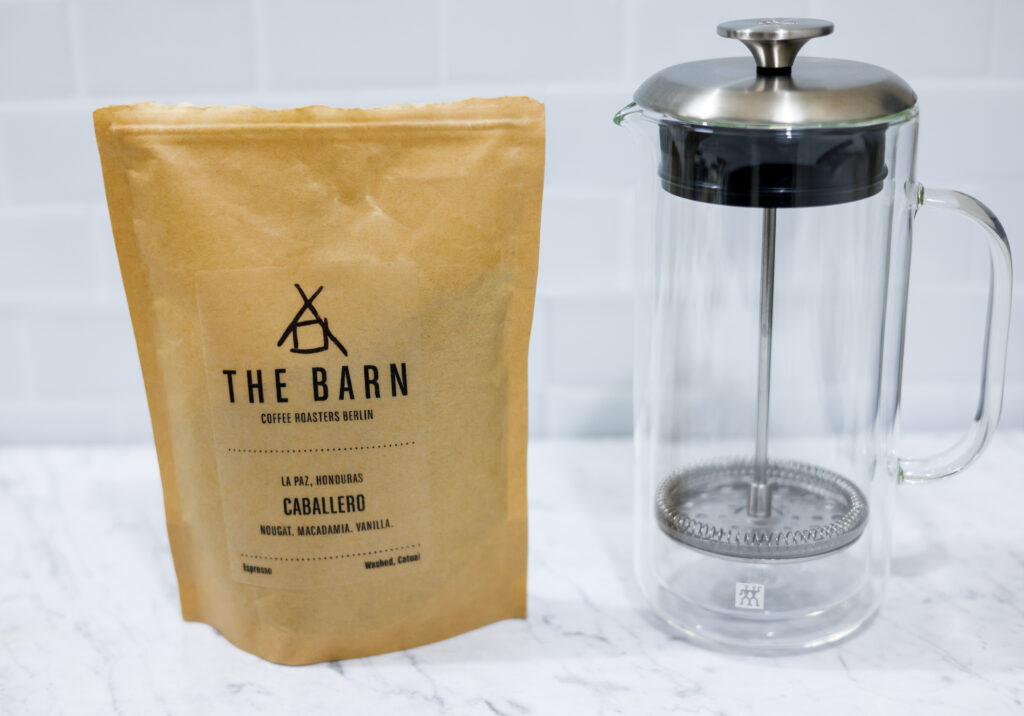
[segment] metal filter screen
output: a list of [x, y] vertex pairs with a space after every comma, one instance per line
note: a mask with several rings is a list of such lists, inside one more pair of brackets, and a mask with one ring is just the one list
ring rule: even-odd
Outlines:
[[678, 472], [663, 481], [656, 494], [656, 512], [659, 525], [663, 532], [686, 545], [727, 557], [760, 560], [795, 559], [818, 556], [848, 546], [861, 535], [868, 517], [868, 506], [861, 491], [849, 480], [834, 472], [795, 461], [770, 461], [766, 467], [766, 476], [773, 492], [771, 516], [755, 517], [748, 515], [748, 497], [755, 472], [754, 459], [733, 458], [710, 462]]

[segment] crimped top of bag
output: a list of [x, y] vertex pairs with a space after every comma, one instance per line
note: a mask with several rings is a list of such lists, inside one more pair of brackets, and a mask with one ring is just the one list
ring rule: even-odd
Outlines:
[[97, 126], [113, 130], [167, 131], [180, 127], [189, 131], [206, 129], [217, 130], [260, 127], [275, 128], [295, 126], [314, 128], [396, 125], [430, 128], [448, 125], [486, 129], [494, 126], [527, 124], [543, 121], [544, 105], [530, 97], [503, 97], [499, 98], [473, 98], [449, 103], [392, 105], [366, 109], [354, 108], [338, 108], [319, 105], [288, 109], [268, 109], [252, 106], [216, 106], [202, 107], [189, 104], [165, 105], [153, 102], [103, 107], [93, 113]]

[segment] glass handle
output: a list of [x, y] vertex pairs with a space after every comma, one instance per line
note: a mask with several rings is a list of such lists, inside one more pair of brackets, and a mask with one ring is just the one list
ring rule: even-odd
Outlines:
[[959, 211], [972, 219], [983, 227], [990, 258], [990, 279], [979, 400], [972, 423], [966, 433], [956, 444], [935, 455], [920, 459], [899, 459], [899, 480], [911, 482], [931, 480], [956, 474], [971, 464], [987, 445], [997, 425], [1001, 412], [1013, 282], [1010, 246], [1003, 228], [997, 217], [982, 203], [969, 195], [957, 191], [929, 189], [914, 184], [912, 205]]

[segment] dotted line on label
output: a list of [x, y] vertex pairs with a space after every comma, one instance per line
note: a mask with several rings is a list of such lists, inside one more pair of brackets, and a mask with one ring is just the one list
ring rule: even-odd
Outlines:
[[243, 553], [239, 553], [242, 557], [246, 558], [279, 561], [316, 561], [329, 560], [372, 555], [420, 547], [419, 543], [409, 545], [364, 552], [346, 554], [303, 557], [285, 557], [267, 556]]
[[262, 454], [281, 453], [281, 454], [337, 452], [346, 451], [356, 451], [381, 449], [414, 445], [416, 441], [409, 441], [407, 442], [375, 445], [340, 447], [303, 448], [295, 449], [259, 449], [227, 448], [227, 452], [232, 453], [257, 453]]

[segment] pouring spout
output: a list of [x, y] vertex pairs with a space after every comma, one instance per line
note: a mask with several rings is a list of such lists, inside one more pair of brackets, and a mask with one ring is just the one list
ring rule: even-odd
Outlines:
[[620, 126], [632, 117], [643, 114], [643, 109], [638, 106], [635, 102], [631, 102], [615, 113], [613, 121], [616, 125]]

